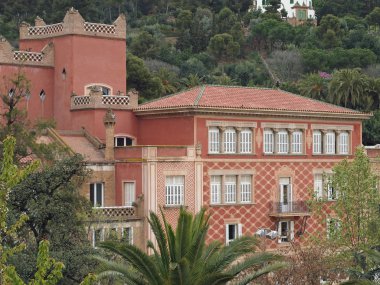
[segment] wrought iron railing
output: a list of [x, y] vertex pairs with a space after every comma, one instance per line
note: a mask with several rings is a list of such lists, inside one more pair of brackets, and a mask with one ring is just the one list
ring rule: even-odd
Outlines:
[[281, 213], [285, 214], [300, 213], [309, 213], [310, 211], [306, 201], [294, 201], [290, 202], [286, 202], [288, 203], [280, 202], [276, 202], [272, 204], [272, 213], [281, 214]]

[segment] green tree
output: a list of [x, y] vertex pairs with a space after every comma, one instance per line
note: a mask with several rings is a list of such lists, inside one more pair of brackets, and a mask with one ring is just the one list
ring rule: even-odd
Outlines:
[[133, 39], [131, 44], [130, 45], [130, 49], [133, 54], [139, 57], [146, 58], [150, 58], [155, 56], [158, 52], [158, 43], [154, 36], [148, 32], [146, 31], [142, 31], [134, 38]]
[[380, 25], [380, 7], [375, 7], [372, 12], [367, 15], [365, 19], [369, 26], [375, 26], [377, 29]]
[[339, 104], [345, 107], [360, 108], [366, 110], [373, 104], [366, 92], [368, 85], [368, 78], [358, 69], [343, 69], [338, 71], [334, 72], [331, 80], [329, 84], [329, 99], [332, 103]]
[[192, 18], [193, 16], [191, 11], [189, 10], [180, 10], [180, 11], [177, 17], [176, 18], [176, 27], [181, 31], [183, 31], [187, 29], [191, 26]]
[[215, 17], [215, 22], [214, 22], [216, 34], [229, 33], [230, 33], [231, 29], [237, 22], [237, 18], [236, 15], [228, 8], [226, 7], [219, 11], [219, 12]]
[[375, 110], [373, 113], [373, 117], [370, 118], [370, 119], [363, 122], [363, 144], [366, 145], [375, 145], [379, 143], [380, 141], [380, 110]]
[[312, 200], [311, 203], [317, 214], [321, 218], [333, 218], [336, 222], [328, 229], [329, 233], [329, 239], [319, 237], [329, 245], [333, 245], [339, 249], [336, 256], [346, 260], [350, 259], [354, 267], [361, 266], [355, 256], [364, 250], [368, 250], [380, 244], [380, 222], [379, 215], [380, 193], [376, 187], [378, 179], [372, 172], [369, 159], [362, 148], [357, 148], [354, 160], [350, 161], [346, 159], [334, 166], [332, 176], [328, 179], [329, 187], [325, 187], [325, 192], [332, 188], [337, 193], [335, 202], [331, 203], [327, 206], [324, 199]]
[[239, 43], [235, 42], [233, 38], [230, 34], [226, 33], [222, 34], [218, 34], [214, 36], [210, 39], [210, 42], [208, 48], [209, 53], [219, 60], [223, 62], [225, 62], [237, 56], [240, 50], [240, 46]]
[[269, 5], [264, 9], [266, 9], [266, 13], [271, 14], [279, 14], [278, 10], [280, 9], [281, 5], [281, 0], [268, 0], [267, 2]]
[[24, 213], [29, 217], [22, 229], [23, 236], [29, 236], [27, 242], [28, 250], [14, 256], [11, 260], [17, 267], [18, 273], [26, 280], [31, 278], [34, 270], [33, 265], [36, 252], [39, 244], [44, 240], [49, 240], [51, 244], [50, 250], [53, 257], [64, 262], [66, 266], [64, 272], [64, 284], [78, 283], [90, 272], [95, 263], [86, 257], [94, 252], [87, 238], [84, 222], [85, 214], [90, 211], [89, 202], [79, 194], [78, 189], [87, 175], [87, 171], [84, 166], [83, 159], [79, 154], [55, 162], [27, 176], [18, 184], [14, 186], [9, 196], [10, 215], [16, 216], [20, 213]]
[[192, 41], [193, 52], [197, 53], [206, 49], [208, 45], [211, 35], [212, 37], [213, 21], [213, 14], [209, 9], [205, 8], [197, 8], [191, 26], [190, 33]]
[[257, 245], [257, 240], [252, 237], [242, 237], [225, 246], [216, 241], [206, 245], [206, 239], [209, 218], [206, 214], [204, 209], [194, 216], [182, 208], [179, 217], [176, 231], [175, 232], [162, 213], [162, 223], [158, 216], [151, 211], [149, 221], [157, 242], [157, 248], [150, 240], [147, 247], [153, 251], [153, 255], [149, 256], [135, 246], [116, 242], [104, 242], [100, 246], [119, 256], [127, 265], [121, 265], [120, 263], [99, 258], [103, 263], [102, 275], [113, 275], [130, 284], [190, 284], [194, 285], [203, 284], [224, 284], [233, 279], [241, 272], [250, 269], [244, 277], [233, 284], [247, 284], [258, 277], [283, 267], [283, 263], [271, 263], [279, 259], [271, 253], [253, 253]]
[[298, 82], [298, 87], [300, 91], [301, 95], [315, 99], [320, 100], [326, 100], [328, 88], [327, 89], [328, 84], [327, 80], [318, 74], [316, 73], [313, 73], [306, 75], [303, 79]]

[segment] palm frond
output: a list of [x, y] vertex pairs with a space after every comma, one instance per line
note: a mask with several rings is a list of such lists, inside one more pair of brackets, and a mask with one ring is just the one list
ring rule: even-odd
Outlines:
[[277, 263], [271, 264], [264, 267], [260, 269], [255, 272], [250, 274], [242, 279], [238, 281], [237, 281], [235, 285], [246, 285], [263, 275], [276, 271], [285, 267], [288, 264], [279, 262]]

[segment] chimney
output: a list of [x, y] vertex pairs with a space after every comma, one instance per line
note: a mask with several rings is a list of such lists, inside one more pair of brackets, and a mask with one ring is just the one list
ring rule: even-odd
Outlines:
[[116, 123], [115, 115], [111, 109], [108, 109], [103, 119], [104, 124], [106, 133], [106, 137], [105, 158], [107, 160], [114, 160], [114, 131], [115, 121]]

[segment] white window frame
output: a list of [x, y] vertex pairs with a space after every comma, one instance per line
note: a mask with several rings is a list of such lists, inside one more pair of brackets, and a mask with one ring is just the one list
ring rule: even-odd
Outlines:
[[252, 202], [252, 176], [250, 175], [241, 175], [240, 178], [240, 202], [243, 203], [248, 203]]
[[90, 94], [91, 90], [92, 87], [96, 87], [97, 86], [101, 88], [102, 94], [104, 93], [103, 90], [103, 89], [107, 89], [108, 90], [108, 94], [104, 94], [103, 96], [109, 96], [113, 94], [113, 88], [109, 85], [102, 83], [91, 83], [87, 85], [86, 85], [84, 89], [85, 89], [84, 91], [85, 93], [84, 94], [88, 96]]
[[323, 174], [321, 173], [316, 173], [318, 174], [314, 174], [314, 192], [315, 198], [319, 199], [323, 198]]
[[[103, 242], [105, 239], [105, 228], [92, 228], [92, 244], [93, 248], [96, 248], [96, 243], [99, 242]], [[99, 231], [100, 231], [100, 241], [96, 241], [96, 232]]]
[[277, 134], [277, 153], [280, 154], [285, 154], [289, 153], [289, 136], [287, 131], [285, 130], [280, 130]]
[[[225, 235], [226, 245], [228, 245], [233, 241], [238, 238], [242, 236], [242, 224], [238, 223], [232, 223], [230, 224], [226, 224], [225, 227]], [[234, 231], [233, 236], [234, 237], [230, 238], [230, 230], [232, 230]]]
[[264, 129], [264, 138], [263, 143], [264, 145], [263, 150], [265, 154], [273, 154], [274, 152], [274, 135], [273, 130], [268, 129]]
[[222, 176], [220, 175], [211, 175], [210, 180], [210, 204], [220, 204], [221, 202], [221, 198], [222, 180]]
[[336, 139], [335, 132], [331, 131], [329, 131], [325, 134], [326, 150], [326, 154], [335, 154], [336, 152], [336, 147], [335, 142], [336, 144]]
[[240, 133], [240, 153], [252, 153], [252, 131], [249, 129], [243, 129]]
[[[280, 220], [278, 223], [278, 243], [284, 243], [290, 242], [294, 240], [294, 221], [292, 220]], [[282, 223], [287, 223], [287, 227], [289, 232], [285, 235], [282, 235]]]
[[292, 153], [295, 154], [302, 154], [303, 152], [303, 133], [300, 131], [294, 131], [292, 134]]
[[214, 153], [219, 153], [220, 151], [220, 132], [219, 128], [215, 127], [210, 127], [208, 131], [209, 153], [213, 154]]
[[[102, 182], [93, 182], [95, 183], [90, 183], [90, 200], [92, 203], [92, 207], [97, 208], [105, 207], [104, 206], [104, 183]], [[92, 184], [94, 188], [93, 189], [93, 201], [91, 201], [91, 192]], [[102, 192], [101, 193], [101, 201], [98, 201], [98, 191]]]
[[[124, 196], [123, 198], [124, 206], [131, 207], [132, 207], [135, 201], [136, 197], [136, 183], [133, 181], [127, 181], [123, 182], [123, 192]], [[128, 186], [133, 187], [128, 190], [131, 193], [127, 193], [127, 185], [130, 185]]]
[[169, 176], [165, 176], [165, 205], [168, 206], [179, 206], [184, 205], [184, 190], [185, 176], [183, 175], [173, 175]]
[[313, 131], [313, 154], [321, 154], [322, 152], [322, 132], [320, 131]]
[[339, 134], [339, 154], [349, 154], [349, 136], [348, 132], [343, 132]]
[[133, 235], [133, 227], [125, 227], [121, 228], [121, 238], [124, 238], [124, 232], [125, 230], [129, 230], [130, 231], [129, 236], [128, 244], [132, 245], [134, 244]]
[[224, 202], [227, 204], [237, 203], [237, 190], [236, 186], [237, 182], [236, 175], [227, 175], [225, 176], [224, 187]]
[[[133, 145], [133, 138], [127, 136], [123, 136], [119, 135], [114, 137], [114, 146], [117, 147], [124, 147], [129, 146]], [[127, 143], [127, 139], [130, 139], [131, 140], [131, 144], [129, 145]], [[119, 140], [122, 139], [123, 141], [123, 143], [119, 145]]]
[[236, 153], [236, 131], [234, 128], [230, 127], [227, 127], [223, 133], [224, 139], [224, 149], [223, 147], [224, 153]]

